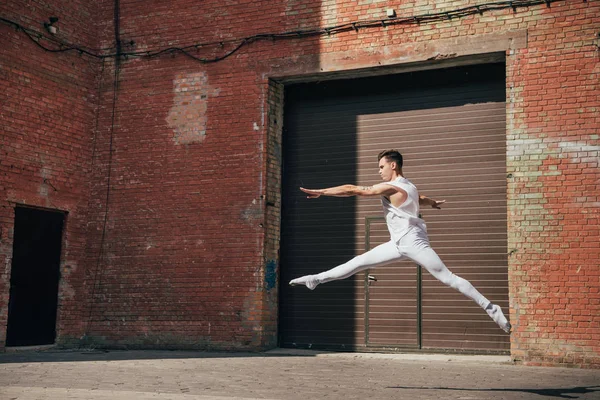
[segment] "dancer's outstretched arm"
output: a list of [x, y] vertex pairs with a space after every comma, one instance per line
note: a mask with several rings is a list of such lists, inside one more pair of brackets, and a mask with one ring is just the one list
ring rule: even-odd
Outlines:
[[[317, 198], [321, 196], [347, 197], [356, 196], [389, 196], [399, 192], [405, 193], [402, 189], [384, 184], [379, 184], [372, 186], [359, 186], [348, 184], [344, 185], [322, 189], [308, 189], [300, 187], [300, 190], [308, 194], [307, 198]], [[441, 209], [441, 207], [447, 200], [437, 200], [424, 196], [419, 196], [419, 205], [431, 206], [432, 208]]]
[[322, 189], [308, 189], [300, 187], [300, 190], [308, 194], [307, 198], [317, 198], [321, 196], [347, 197], [356, 196], [388, 196], [396, 193], [401, 190], [388, 185], [380, 184], [372, 186], [359, 186], [348, 184], [344, 185]]

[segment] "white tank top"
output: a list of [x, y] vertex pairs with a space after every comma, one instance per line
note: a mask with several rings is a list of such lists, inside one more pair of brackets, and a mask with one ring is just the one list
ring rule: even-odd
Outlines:
[[382, 183], [403, 189], [407, 194], [407, 199], [398, 207], [393, 206], [390, 201], [383, 195], [381, 199], [385, 218], [392, 240], [396, 243], [408, 232], [413, 228], [417, 228], [426, 232], [426, 226], [424, 222], [419, 216], [419, 195], [416, 186], [407, 179], [403, 177], [399, 177], [393, 181]]

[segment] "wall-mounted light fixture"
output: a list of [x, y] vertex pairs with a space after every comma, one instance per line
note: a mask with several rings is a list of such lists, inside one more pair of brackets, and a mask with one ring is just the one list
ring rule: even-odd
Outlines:
[[54, 35], [55, 34], [58, 32], [58, 28], [56, 26], [52, 26], [59, 20], [58, 17], [49, 17], [49, 22], [44, 22], [44, 26], [49, 33]]

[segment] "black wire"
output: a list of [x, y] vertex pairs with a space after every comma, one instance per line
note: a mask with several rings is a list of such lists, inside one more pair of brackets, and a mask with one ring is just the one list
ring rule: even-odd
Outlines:
[[[180, 53], [201, 63], [212, 63], [224, 60], [237, 52], [246, 45], [263, 40], [294, 39], [318, 36], [328, 36], [351, 31], [357, 32], [361, 29], [379, 28], [392, 25], [403, 25], [427, 23], [449, 20], [456, 18], [461, 18], [486, 12], [510, 9], [514, 10], [544, 4], [549, 7], [551, 3], [563, 0], [514, 0], [512, 1], [501, 1], [469, 6], [453, 10], [434, 13], [384, 19], [376, 19], [352, 22], [330, 27], [300, 30], [279, 33], [259, 34], [239, 39], [232, 39], [218, 42], [198, 43], [182, 47], [171, 47], [164, 49], [152, 51], [122, 52], [120, 48], [121, 44], [117, 42], [115, 52], [107, 54], [99, 54], [75, 45], [60, 41], [24, 27], [15, 22], [0, 17], [0, 21], [10, 24], [23, 31], [29, 38], [46, 51], [57, 52], [78, 51], [82, 54], [101, 59], [107, 58], [136, 57], [152, 58], [165, 54], [173, 54]], [[238, 43], [234, 48], [221, 56], [212, 58], [203, 58], [192, 55], [188, 50], [234, 43]], [[44, 46], [35, 39], [32, 34], [39, 38], [59, 45], [60, 49], [50, 49]]]
[[[120, 50], [120, 29], [119, 0], [115, 0], [114, 25], [115, 23], [115, 37], [117, 45], [117, 52], [115, 56], [115, 61], [113, 83], [113, 94], [111, 120], [111, 124], [109, 138], [109, 151], [108, 168], [107, 183], [105, 201], [105, 208], [100, 246], [95, 270], [91, 296], [91, 302], [89, 308], [88, 317], [84, 334], [84, 338], [88, 336], [91, 321], [95, 302], [94, 299], [96, 291], [96, 287], [101, 285], [102, 275], [100, 271], [100, 265], [104, 252], [104, 247], [106, 236], [106, 230], [108, 218], [110, 194], [111, 190], [111, 180], [112, 172], [114, 133], [116, 113], [116, 107], [119, 89], [119, 75], [121, 63]], [[104, 59], [103, 61], [103, 71], [104, 69]]]
[[[70, 43], [59, 40], [54, 37], [45, 35], [40, 32], [27, 28], [16, 22], [0, 17], [0, 22], [13, 26], [17, 31], [21, 31], [33, 42], [39, 47], [46, 51], [56, 53], [74, 51], [96, 58], [110, 58], [107, 56], [99, 55], [95, 53], [99, 50], [89, 50], [83, 47], [75, 45], [71, 45]], [[39, 42], [40, 38], [57, 45], [60, 49], [54, 49], [46, 47]], [[110, 48], [105, 50], [111, 50]]]
[[[88, 312], [88, 316], [84, 333], [84, 338], [88, 335], [90, 323], [91, 319], [96, 288], [97, 276], [98, 278], [99, 265], [102, 254], [103, 242], [105, 233], [103, 229], [103, 231], [99, 253], [93, 279], [92, 290], [90, 298], [90, 303]], [[95, 129], [95, 134], [93, 146], [92, 157], [92, 172], [94, 169], [94, 163], [96, 151], [97, 138], [99, 127], [99, 117], [100, 113], [98, 109], [96, 114]], [[98, 96], [100, 96], [102, 92], [102, 78], [101, 77], [98, 85]], [[105, 61], [106, 60], [102, 59], [102, 65], [100, 73], [100, 77], [104, 76], [103, 75], [105, 67]]]
[[[188, 53], [185, 49], [195, 47], [200, 47], [211, 46], [217, 44], [216, 42], [204, 44], [197, 44], [181, 48], [175, 47], [154, 52], [150, 51], [122, 53], [124, 55], [133, 57], [137, 56], [154, 57], [164, 53], [169, 53], [180, 52], [193, 59], [203, 63], [209, 63], [221, 61], [229, 57], [241, 49], [244, 45], [261, 40], [294, 39], [315, 36], [331, 35], [350, 31], [368, 28], [381, 27], [383, 21], [387, 25], [412, 24], [419, 24], [423, 22], [434, 22], [448, 20], [455, 18], [460, 18], [485, 12], [512, 8], [514, 9], [555, 2], [562, 0], [517, 0], [515, 1], [507, 1], [487, 3], [479, 5], [469, 6], [454, 10], [423, 15], [400, 18], [369, 20], [347, 23], [340, 25], [318, 29], [312, 29], [292, 31], [274, 34], [260, 34], [244, 38], [234, 49], [222, 56], [211, 59], [199, 58]], [[229, 44], [238, 40], [228, 40]]]

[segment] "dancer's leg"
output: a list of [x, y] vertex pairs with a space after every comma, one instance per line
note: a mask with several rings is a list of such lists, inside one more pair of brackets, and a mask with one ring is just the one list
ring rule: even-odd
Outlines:
[[334, 268], [316, 275], [308, 275], [290, 281], [290, 285], [305, 285], [312, 290], [320, 283], [326, 283], [331, 281], [344, 279], [364, 270], [370, 268], [376, 267], [402, 258], [397, 249], [396, 245], [391, 241], [380, 245], [361, 255], [355, 257], [349, 261]]
[[473, 300], [481, 307], [484, 309], [489, 305], [490, 301], [474, 288], [470, 282], [454, 274], [449, 270], [431, 247], [427, 247], [414, 254], [408, 254], [408, 256], [418, 264], [422, 266], [437, 279], [446, 285], [452, 287]]
[[491, 318], [506, 332], [510, 332], [511, 326], [505, 317], [500, 307], [493, 304], [486, 298], [468, 281], [452, 273], [445, 265], [433, 249], [429, 246], [428, 241], [417, 237], [416, 244], [411, 251], [407, 251], [406, 255], [417, 263], [425, 268], [437, 279], [448, 286], [452, 287], [473, 300], [482, 308], [486, 311]]

